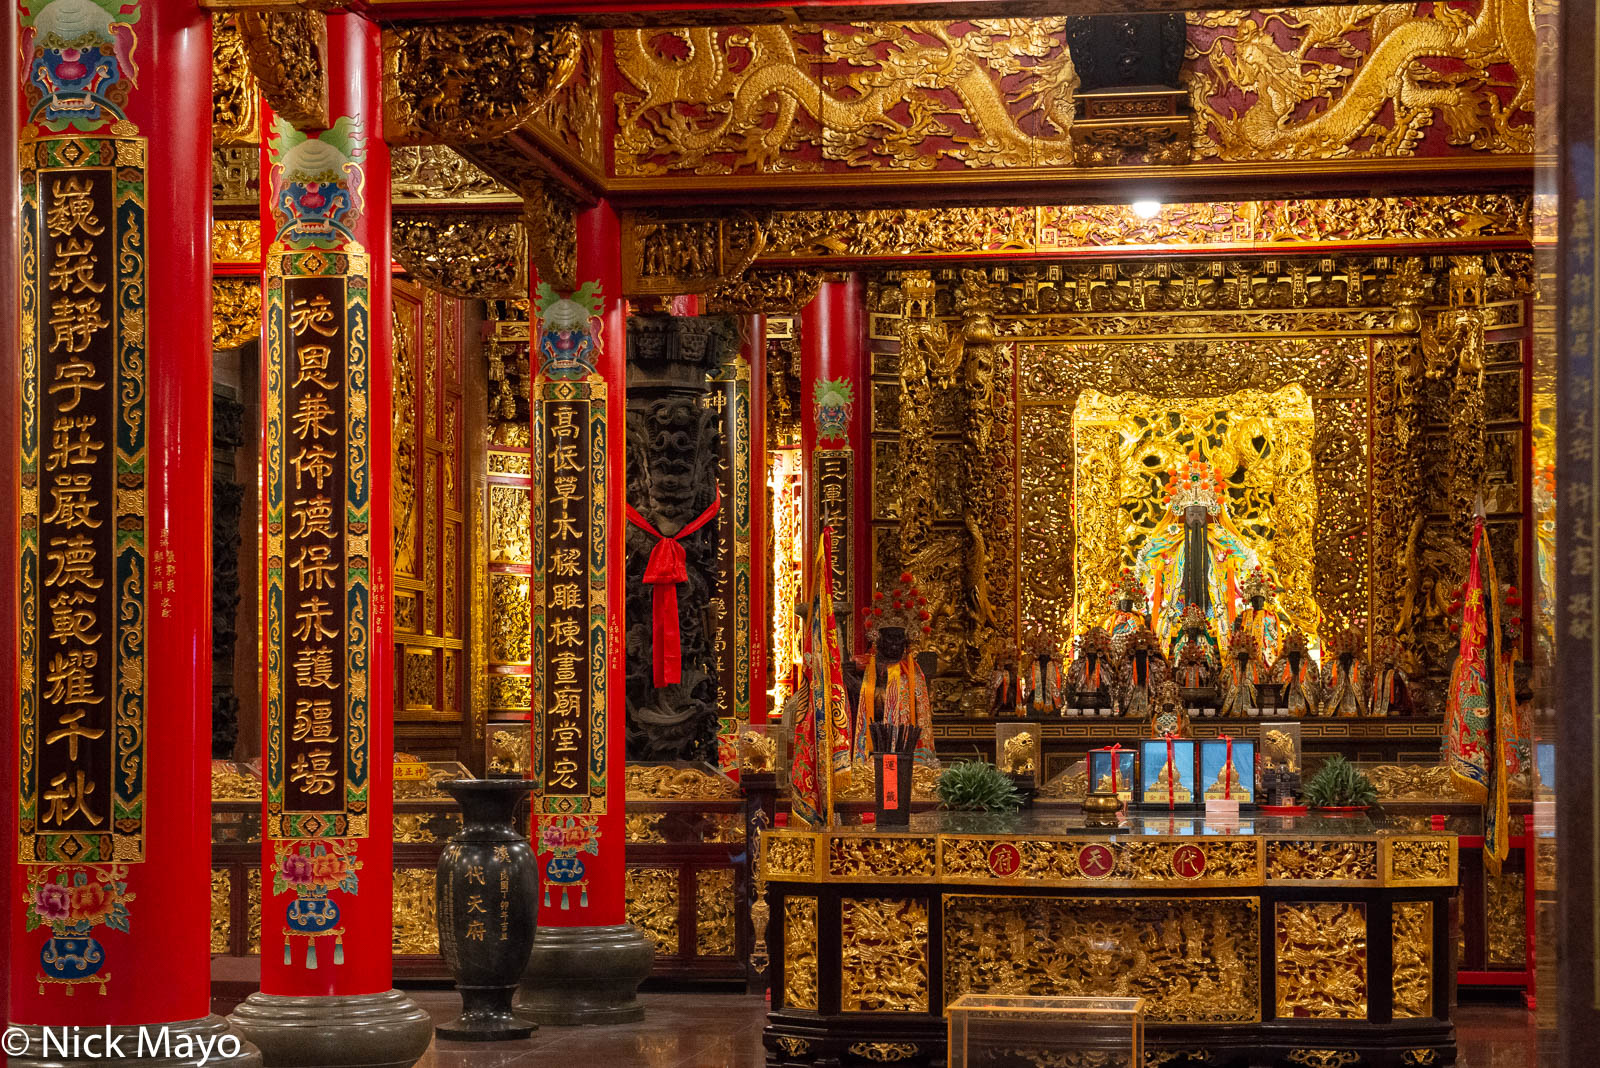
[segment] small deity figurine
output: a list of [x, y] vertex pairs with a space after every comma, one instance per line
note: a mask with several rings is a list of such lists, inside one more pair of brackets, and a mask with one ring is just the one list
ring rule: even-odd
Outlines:
[[1114, 642], [1123, 639], [1135, 631], [1150, 626], [1150, 618], [1146, 608], [1147, 602], [1146, 592], [1131, 570], [1123, 569], [1118, 584], [1112, 595], [1112, 609], [1100, 624]]
[[1151, 737], [1158, 738], [1169, 736], [1176, 738], [1188, 738], [1190, 734], [1190, 722], [1178, 684], [1170, 679], [1161, 684], [1157, 692], [1150, 720]]
[[1211, 632], [1209, 620], [1199, 606], [1191, 604], [1185, 610], [1181, 619], [1181, 631], [1174, 641], [1172, 653], [1173, 674], [1180, 686], [1189, 689], [1209, 689], [1215, 685], [1220, 667], [1220, 658], [1215, 636]]
[[[1104, 627], [1090, 627], [1078, 640], [1076, 656], [1071, 665], [1068, 674], [1069, 692], [1076, 697], [1100, 693], [1111, 693], [1115, 691], [1117, 682], [1112, 653], [1112, 639]], [[1079, 715], [1078, 707], [1068, 707], [1068, 715]]]
[[1406, 677], [1400, 665], [1401, 647], [1394, 637], [1383, 637], [1376, 643], [1371, 674], [1372, 689], [1369, 704], [1369, 714], [1375, 717], [1385, 717], [1391, 715], [1409, 715], [1412, 711], [1411, 697]]
[[1118, 643], [1115, 698], [1117, 710], [1124, 716], [1141, 718], [1149, 714], [1160, 685], [1170, 679], [1170, 669], [1161, 653], [1159, 640], [1154, 633], [1146, 627], [1141, 627], [1128, 635]]
[[1318, 709], [1319, 681], [1317, 666], [1309, 651], [1306, 636], [1295, 628], [1284, 637], [1280, 647], [1280, 655], [1271, 670], [1271, 680], [1282, 687], [1280, 704], [1293, 718], [1302, 718]]
[[1321, 714], [1328, 717], [1351, 718], [1366, 716], [1370, 688], [1366, 663], [1360, 654], [1361, 634], [1347, 628], [1336, 635], [1332, 644], [1331, 654], [1324, 665]]
[[1249, 573], [1239, 587], [1249, 605], [1234, 619], [1233, 633], [1247, 633], [1254, 638], [1262, 662], [1269, 665], [1276, 663], [1282, 638], [1282, 626], [1278, 614], [1266, 603], [1280, 591], [1277, 585], [1258, 564]]
[[997, 718], [1017, 717], [1020, 713], [1021, 699], [1019, 688], [1018, 656], [1016, 650], [1007, 647], [1005, 643], [997, 639], [993, 644], [995, 669], [990, 680], [990, 714]]
[[930, 631], [930, 615], [925, 598], [914, 587], [912, 574], [904, 573], [888, 594], [878, 590], [866, 612], [866, 634], [871, 651], [856, 661], [862, 673], [855, 699], [853, 762], [864, 763], [872, 753], [870, 722], [921, 727], [915, 755], [917, 765], [938, 766], [933, 747], [931, 703], [926, 678], [914, 654], [912, 640], [926, 638]]
[[1043, 629], [1036, 629], [1025, 639], [1028, 652], [1022, 687], [1024, 709], [1031, 715], [1045, 715], [1060, 714], [1064, 707], [1064, 686], [1056, 639]]
[[1228, 669], [1225, 678], [1221, 712], [1223, 716], [1259, 716], [1260, 710], [1256, 687], [1257, 679], [1265, 676], [1267, 667], [1262, 661], [1255, 639], [1252, 635], [1240, 632], [1236, 624], [1234, 635], [1230, 641]]
[[1004, 748], [1005, 767], [1002, 772], [1009, 776], [1033, 776], [1035, 772], [1035, 755], [1036, 749], [1034, 736], [1026, 731], [1012, 736], [1005, 741]]

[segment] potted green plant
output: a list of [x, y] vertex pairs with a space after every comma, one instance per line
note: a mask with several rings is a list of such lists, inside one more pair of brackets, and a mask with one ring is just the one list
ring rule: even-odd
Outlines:
[[937, 781], [936, 792], [943, 808], [953, 810], [987, 812], [1010, 812], [1019, 808], [1023, 800], [1011, 779], [985, 761], [964, 761], [952, 764], [944, 770]]
[[1319, 770], [1304, 786], [1304, 795], [1308, 803], [1328, 814], [1346, 815], [1366, 812], [1377, 800], [1377, 789], [1369, 778], [1341, 755], [1335, 754], [1328, 759]]

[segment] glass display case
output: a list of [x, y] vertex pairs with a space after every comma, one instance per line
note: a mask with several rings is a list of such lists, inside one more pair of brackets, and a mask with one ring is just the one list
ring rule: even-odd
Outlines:
[[1020, 787], [1029, 790], [1037, 790], [1042, 781], [1042, 727], [1037, 723], [1005, 721], [996, 723], [995, 763], [997, 768]]
[[1300, 792], [1303, 769], [1303, 755], [1301, 739], [1301, 723], [1293, 720], [1272, 720], [1261, 723], [1261, 764], [1258, 782], [1262, 803], [1272, 805], [1293, 805]]
[[1199, 780], [1204, 801], [1235, 801], [1242, 805], [1255, 804], [1256, 770], [1254, 740], [1227, 737], [1203, 740], [1199, 742]]
[[1104, 786], [1125, 802], [1131, 802], [1137, 785], [1136, 754], [1134, 749], [1116, 746], [1092, 750], [1088, 755], [1088, 790], [1093, 791]]
[[948, 1068], [1015, 1068], [1027, 1065], [1067, 1063], [1093, 1064], [1099, 1068], [1142, 1068], [1145, 1004], [1142, 998], [1007, 996], [963, 994], [948, 1006]]
[[1199, 793], [1196, 787], [1197, 744], [1194, 740], [1169, 738], [1142, 739], [1140, 745], [1138, 802], [1142, 805], [1169, 809], [1188, 807], [1199, 803]]

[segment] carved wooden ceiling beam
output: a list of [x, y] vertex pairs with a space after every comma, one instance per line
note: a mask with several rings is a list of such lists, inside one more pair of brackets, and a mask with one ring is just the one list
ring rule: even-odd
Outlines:
[[393, 256], [413, 278], [445, 293], [466, 299], [522, 299], [528, 296], [528, 230], [523, 222], [500, 216], [447, 212], [433, 212], [425, 214], [396, 214], [391, 227]]
[[767, 212], [760, 215], [746, 211], [734, 211], [725, 216], [677, 215], [643, 211], [625, 213], [622, 220], [623, 291], [626, 296], [668, 296], [702, 294], [734, 285], [764, 249]]
[[790, 315], [797, 314], [816, 297], [827, 272], [820, 269], [792, 268], [759, 268], [749, 270], [741, 277], [712, 292], [707, 301], [707, 310], [712, 313]]

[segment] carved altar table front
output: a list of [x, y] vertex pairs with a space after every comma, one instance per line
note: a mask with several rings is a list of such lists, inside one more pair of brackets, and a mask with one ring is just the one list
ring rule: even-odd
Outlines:
[[1196, 817], [1134, 816], [1115, 832], [1085, 830], [1081, 816], [1031, 812], [1013, 816], [932, 812], [915, 814], [909, 829], [887, 833], [866, 825], [819, 832], [776, 828], [762, 836], [762, 861], [771, 904], [772, 1007], [766, 1037], [769, 1065], [944, 1064], [945, 1006], [963, 994], [1139, 996], [1147, 1000], [1146, 1060], [1161, 1065], [1287, 1064], [1307, 1068], [1430, 1068], [1455, 1062], [1450, 902], [1457, 883], [1458, 853], [1454, 835], [1410, 832], [1381, 818], [1245, 818], [1225, 832]]

